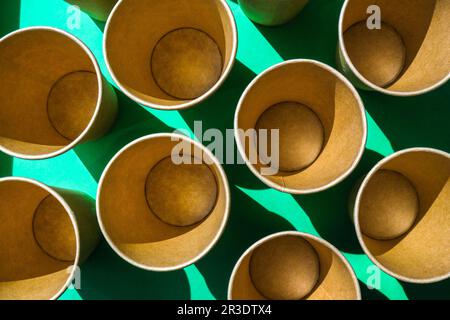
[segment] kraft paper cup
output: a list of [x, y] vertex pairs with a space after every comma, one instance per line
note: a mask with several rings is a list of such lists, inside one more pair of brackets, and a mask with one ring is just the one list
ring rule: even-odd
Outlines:
[[117, 109], [116, 97], [112, 88], [103, 77], [93, 54], [80, 40], [62, 30], [46, 27], [33, 27], [16, 31], [0, 39], [0, 150], [12, 156], [28, 159], [43, 159], [57, 156], [86, 141], [98, 138], [106, 132], [114, 121]]
[[[338, 72], [325, 64], [311, 60], [292, 60], [271, 67], [255, 78], [245, 91], [239, 102], [235, 117], [235, 136], [239, 152], [253, 173], [267, 185], [281, 191], [296, 194], [303, 194], [317, 192], [335, 185], [348, 176], [358, 163], [365, 148], [367, 129], [365, 114], [362, 101], [353, 86]], [[271, 165], [265, 164], [259, 152], [258, 143], [251, 143], [248, 133], [255, 129], [259, 133], [261, 129], [279, 129], [279, 171], [266, 171]]]
[[296, 17], [308, 2], [308, 0], [239, 0], [239, 4], [243, 11], [251, 20], [259, 24], [269, 26], [276, 26], [284, 24]]
[[105, 28], [104, 52], [109, 71], [117, 84], [125, 94], [133, 100], [145, 106], [158, 109], [182, 109], [194, 106], [213, 94], [225, 80], [232, 68], [237, 51], [237, 32], [235, 22], [230, 9], [225, 0], [167, 0], [163, 1], [157, 0], [140, 1], [132, 0], [122, 0], [115, 6]]
[[97, 245], [99, 238], [99, 232], [97, 222], [95, 218], [95, 207], [93, 200], [77, 192], [55, 188], [51, 188], [34, 180], [8, 177], [0, 179], [0, 246], [0, 300], [40, 300], [57, 299], [65, 290], [78, 273], [77, 266], [87, 258]]
[[[220, 164], [210, 151], [199, 143], [179, 134], [155, 134], [138, 139], [122, 149], [110, 162], [100, 180], [97, 202], [98, 219], [103, 233], [110, 245], [123, 259], [140, 268], [153, 271], [169, 271], [179, 269], [194, 263], [202, 257], [215, 245], [222, 233], [228, 218], [230, 201], [229, 187], [226, 176]], [[189, 159], [196, 159], [197, 163], [176, 165], [172, 160], [171, 152], [177, 152], [179, 145], [186, 146], [182, 154]]]
[[[383, 0], [379, 1], [365, 0], [347, 0], [344, 4], [340, 17], [339, 28], [339, 38], [338, 63], [345, 74], [360, 88], [397, 96], [412, 96], [426, 93], [444, 84], [450, 77], [450, 38], [447, 33], [450, 28], [450, 2], [446, 0]], [[367, 25], [367, 19], [372, 28], [373, 5], [378, 5], [381, 16], [381, 29], [369, 29]]]
[[266, 237], [251, 246], [241, 257], [233, 270], [229, 284], [228, 299], [235, 300], [360, 300], [361, 296], [358, 281], [350, 265], [338, 250], [328, 242], [309, 234], [298, 232], [281, 232]]
[[64, 0], [73, 5], [75, 5], [95, 19], [103, 22], [107, 20], [110, 13], [118, 0]]
[[450, 253], [448, 244], [450, 239], [450, 155], [442, 151], [424, 148], [414, 148], [398, 152], [380, 161], [363, 180], [356, 196], [353, 215], [358, 238], [365, 252], [375, 264], [388, 274], [402, 281], [414, 283], [429, 283], [439, 281], [450, 277]]

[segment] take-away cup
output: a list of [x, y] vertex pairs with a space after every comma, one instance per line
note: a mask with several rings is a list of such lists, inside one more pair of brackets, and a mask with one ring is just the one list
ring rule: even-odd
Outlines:
[[0, 150], [12, 156], [27, 159], [41, 159], [54, 157], [66, 152], [81, 143], [101, 137], [111, 127], [117, 112], [117, 101], [115, 93], [102, 75], [94, 55], [80, 40], [64, 31], [48, 27], [32, 27], [13, 32], [0, 40]]
[[200, 259], [215, 245], [222, 233], [228, 218], [230, 202], [230, 194], [226, 176], [219, 162], [207, 148], [185, 136], [177, 134], [155, 134], [138, 139], [122, 149], [109, 163], [100, 181], [97, 202], [98, 219], [104, 235], [110, 245], [123, 259], [140, 268], [153, 271], [169, 271], [179, 269], [189, 265]]
[[439, 281], [450, 277], [450, 253], [449, 249], [450, 235], [450, 154], [435, 149], [421, 148], [413, 148], [400, 151], [380, 161], [368, 174], [362, 182], [353, 200], [354, 206], [353, 217], [358, 238], [362, 247], [371, 260], [381, 269], [390, 275], [402, 281], [414, 283], [429, 283]]
[[228, 298], [232, 300], [360, 300], [361, 296], [358, 281], [350, 265], [340, 252], [328, 242], [309, 234], [298, 232], [281, 232], [266, 237], [255, 243], [241, 256], [232, 273], [229, 285]]
[[150, 0], [144, 1], [122, 0], [115, 7], [109, 18], [105, 29], [104, 50], [109, 71], [117, 84], [125, 94], [133, 100], [147, 107], [168, 110], [188, 108], [200, 103], [215, 92], [225, 80], [232, 68], [237, 50], [237, 28], [231, 11], [225, 0]]
[[334, 69], [322, 63], [311, 60], [291, 60], [271, 67], [255, 78], [242, 95], [237, 108], [235, 118], [235, 136], [239, 152], [250, 169], [259, 179], [269, 186], [283, 192], [302, 194], [318, 192], [334, 186], [348, 176], [357, 165], [364, 151], [367, 133], [366, 117], [362, 102], [357, 92], [347, 79]]
[[82, 285], [82, 281], [79, 266], [91, 253], [95, 248], [99, 239], [99, 230], [95, 215], [95, 202], [86, 195], [74, 191], [49, 187], [37, 181], [23, 178], [8, 177], [0, 179], [0, 300], [42, 300], [57, 299], [65, 290], [73, 280]]
[[448, 31], [450, 27], [450, 2], [446, 0], [346, 0], [341, 12], [339, 29], [338, 63], [341, 69], [356, 86], [363, 89], [373, 90], [386, 94], [398, 96], [412, 96], [426, 93], [437, 88], [445, 83], [450, 77], [450, 39]]

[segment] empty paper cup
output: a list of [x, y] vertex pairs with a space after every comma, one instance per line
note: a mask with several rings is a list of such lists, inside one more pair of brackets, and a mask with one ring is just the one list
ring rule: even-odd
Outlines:
[[64, 292], [76, 275], [80, 275], [76, 267], [87, 258], [97, 245], [99, 238], [98, 225], [95, 216], [95, 205], [93, 200], [86, 196], [77, 192], [49, 187], [36, 181], [22, 178], [2, 178], [0, 184], [0, 300], [41, 300], [56, 299]]
[[160, 109], [183, 109], [197, 104], [208, 97], [221, 86], [233, 66], [237, 48], [237, 33], [233, 15], [225, 0], [149, 0], [145, 1], [131, 0], [122, 0], [117, 4], [108, 20], [105, 32], [104, 48], [108, 68], [118, 86], [133, 100], [145, 106]]
[[310, 0], [239, 0], [239, 4], [243, 11], [250, 19], [259, 24], [269, 26], [275, 26], [284, 24], [296, 17], [303, 8], [308, 2]]
[[106, 21], [111, 11], [118, 0], [64, 0], [73, 5], [75, 5], [95, 19], [101, 21]]
[[62, 154], [80, 143], [100, 137], [107, 131], [114, 121], [117, 109], [115, 92], [103, 77], [93, 54], [80, 40], [61, 30], [45, 27], [34, 27], [13, 32], [0, 40], [0, 150], [16, 157], [28, 159], [40, 159], [53, 157]]
[[[246, 163], [255, 175], [269, 186], [284, 192], [299, 194], [318, 192], [336, 184], [348, 176], [360, 160], [365, 147], [367, 131], [365, 114], [362, 102], [354, 87], [338, 72], [325, 64], [310, 60], [292, 60], [277, 65], [263, 72], [248, 86], [240, 100], [235, 117], [235, 135], [238, 148]], [[271, 135], [279, 129], [279, 139]], [[267, 135], [269, 139], [266, 146], [264, 139]], [[267, 147], [266, 153], [262, 151], [262, 147]]]
[[357, 300], [361, 299], [358, 281], [350, 265], [338, 250], [327, 242], [312, 235], [298, 232], [281, 232], [264, 238], [253, 245], [241, 256], [233, 271], [229, 284], [228, 299], [233, 300]]
[[384, 159], [377, 164], [364, 179], [358, 190], [354, 203], [354, 218], [357, 235], [362, 247], [371, 260], [387, 273], [400, 280], [415, 283], [427, 283], [439, 281], [450, 276], [450, 253], [449, 249], [450, 235], [450, 154], [433, 149], [415, 148], [398, 152]]
[[158, 271], [167, 271], [179, 269], [189, 265], [203, 257], [214, 245], [222, 233], [228, 218], [230, 198], [227, 178], [220, 164], [210, 151], [197, 142], [178, 134], [157, 134], [144, 137], [131, 143], [120, 151], [108, 165], [100, 181], [97, 202], [98, 217], [102, 231], [110, 245], [123, 259], [136, 266], [147, 270]]
[[450, 2], [446, 0], [382, 0], [378, 1], [368, 0], [347, 0], [344, 4], [341, 14], [339, 26], [339, 42], [338, 63], [344, 72], [359, 88], [378, 91], [387, 94], [401, 96], [410, 96], [422, 94], [432, 90], [445, 83], [450, 77], [450, 38], [447, 33], [450, 28]]

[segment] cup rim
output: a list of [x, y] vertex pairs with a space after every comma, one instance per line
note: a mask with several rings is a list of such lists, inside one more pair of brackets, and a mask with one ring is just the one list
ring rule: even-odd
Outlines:
[[[217, 159], [208, 148], [204, 146], [200, 143], [184, 135], [176, 133], [157, 133], [144, 136], [131, 142], [121, 149], [110, 161], [103, 172], [98, 184], [96, 205], [97, 217], [101, 231], [111, 248], [123, 259], [132, 265], [144, 270], [162, 272], [173, 271], [178, 270], [193, 264], [205, 256], [218, 242], [224, 231], [230, 215], [230, 204], [231, 198], [228, 180], [225, 172], [222, 166]], [[176, 138], [181, 139], [193, 144], [207, 154], [208, 156], [213, 162], [214, 167], [217, 168], [219, 175], [223, 182], [225, 195], [225, 210], [220, 227], [214, 237], [204, 249], [195, 257], [183, 263], [167, 267], [157, 267], [145, 265], [134, 260], [129, 257], [120, 250], [111, 238], [103, 222], [101, 215], [100, 201], [102, 192], [102, 187], [105, 179], [111, 167], [120, 156], [130, 148], [139, 143], [148, 140], [156, 139], [159, 138]]]
[[357, 69], [351, 60], [349, 56], [345, 45], [344, 36], [343, 23], [344, 25], [344, 18], [346, 11], [347, 7], [349, 6], [350, 0], [345, 0], [345, 1], [341, 10], [339, 19], [338, 28], [339, 50], [343, 56], [346, 64], [347, 64], [351, 71], [356, 77], [360, 81], [371, 90], [373, 90], [385, 94], [393, 96], [404, 97], [408, 97], [420, 95], [427, 93], [436, 89], [444, 85], [450, 78], [450, 72], [442, 79], [431, 86], [423, 89], [412, 91], [399, 91], [389, 90], [379, 86], [371, 82], [364, 77]]
[[447, 157], [450, 161], [450, 154], [440, 150], [432, 148], [417, 147], [415, 148], [410, 148], [395, 152], [379, 161], [369, 172], [364, 178], [358, 190], [352, 215], [356, 233], [358, 240], [364, 252], [376, 266], [389, 275], [399, 280], [410, 283], [425, 284], [433, 283], [450, 278], [450, 271], [446, 275], [423, 279], [419, 279], [400, 275], [383, 266], [372, 254], [365, 244], [359, 222], [359, 210], [362, 194], [363, 191], [374, 174], [384, 165], [394, 159], [408, 153], [419, 152], [425, 152]]
[[50, 195], [57, 199], [59, 203], [63, 206], [66, 212], [69, 216], [72, 223], [75, 235], [76, 243], [76, 254], [75, 259], [73, 263], [71, 272], [68, 274], [67, 279], [65, 283], [57, 293], [52, 297], [48, 300], [56, 300], [66, 291], [70, 284], [73, 280], [75, 276], [76, 268], [79, 264], [80, 256], [80, 237], [78, 224], [73, 211], [69, 205], [65, 200], [56, 190], [49, 186], [36, 180], [22, 177], [5, 177], [0, 179], [0, 183], [7, 182], [22, 182], [32, 184], [47, 191]]
[[33, 26], [19, 29], [8, 34], [2, 38], [0, 38], [0, 45], [4, 41], [18, 34], [33, 31], [48, 31], [57, 33], [68, 38], [76, 43], [88, 56], [95, 70], [98, 86], [98, 94], [96, 106], [93, 114], [89, 122], [81, 134], [69, 144], [53, 152], [37, 155], [28, 155], [12, 151], [0, 145], [0, 151], [1, 151], [11, 156], [27, 160], [42, 160], [56, 157], [69, 151], [79, 144], [84, 140], [98, 118], [100, 112], [100, 108], [103, 97], [103, 77], [96, 59], [92, 52], [82, 40], [64, 30], [58, 28], [46, 26]]
[[[237, 106], [234, 118], [234, 134], [238, 150], [245, 162], [245, 163], [256, 177], [268, 186], [282, 192], [292, 194], [309, 194], [322, 191], [332, 187], [340, 183], [350, 175], [359, 163], [364, 153], [367, 141], [367, 119], [363, 102], [358, 92], [348, 79], [336, 70], [328, 65], [318, 61], [309, 59], [292, 59], [276, 64], [265, 70], [254, 78], [250, 84], [247, 87], [241, 96]], [[244, 100], [257, 82], [267, 74], [274, 70], [289, 64], [297, 64], [300, 63], [313, 64], [331, 73], [344, 83], [352, 93], [356, 100], [360, 109], [363, 129], [363, 135], [359, 151], [350, 168], [349, 168], [336, 179], [323, 186], [310, 189], [296, 189], [284, 187], [270, 180], [258, 172], [258, 171], [250, 162], [246, 154], [239, 135], [239, 127], [238, 125], [239, 117]]]
[[103, 50], [106, 65], [109, 73], [117, 86], [127, 97], [145, 107], [161, 110], [181, 110], [193, 107], [204, 101], [214, 94], [222, 85], [228, 77], [235, 63], [238, 44], [238, 33], [235, 19], [230, 7], [225, 0], [215, 0], [221, 4], [225, 10], [228, 16], [232, 31], [232, 50], [228, 66], [223, 70], [219, 79], [207, 92], [196, 98], [191, 100], [184, 100], [187, 102], [172, 106], [165, 106], [140, 99], [129, 91], [119, 80], [114, 71], [110, 63], [110, 60], [108, 55], [107, 44], [111, 22], [113, 19], [116, 12], [124, 1], [118, 1], [112, 10], [109, 16], [104, 29]]
[[356, 300], [361, 300], [361, 292], [357, 277], [354, 270], [348, 261], [338, 249], [333, 245], [329, 242], [323, 239], [311, 234], [303, 232], [297, 231], [282, 231], [264, 237], [253, 244], [242, 254], [236, 263], [231, 274], [228, 286], [227, 299], [232, 301], [232, 291], [235, 278], [238, 270], [241, 265], [243, 260], [255, 249], [265, 242], [278, 237], [287, 236], [293, 236], [310, 239], [311, 240], [316, 241], [323, 245], [329, 249], [338, 256], [347, 268], [352, 278], [356, 292]]

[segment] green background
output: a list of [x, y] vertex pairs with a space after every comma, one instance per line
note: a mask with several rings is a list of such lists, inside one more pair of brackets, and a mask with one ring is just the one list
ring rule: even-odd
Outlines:
[[[372, 264], [360, 247], [347, 211], [348, 194], [356, 181], [380, 159], [396, 151], [410, 147], [432, 147], [450, 152], [450, 83], [435, 91], [419, 97], [401, 98], [386, 96], [377, 93], [360, 91], [367, 111], [369, 131], [367, 147], [361, 162], [353, 174], [334, 188], [313, 195], [299, 196], [284, 194], [268, 188], [252, 175], [245, 165], [224, 165], [230, 184], [232, 199], [231, 215], [225, 233], [212, 251], [199, 262], [180, 271], [165, 273], [148, 272], [131, 266], [116, 255], [104, 240], [81, 268], [81, 291], [70, 287], [60, 299], [225, 299], [230, 275], [234, 265], [242, 253], [254, 242], [271, 233], [287, 230], [297, 230], [312, 233], [329, 241], [343, 253], [352, 265], [359, 279], [364, 299], [403, 299], [450, 298], [450, 280], [428, 285], [417, 285], [400, 282], [382, 272], [380, 290], [369, 290], [365, 284], [371, 274], [366, 271]], [[235, 16], [239, 35], [239, 46], [236, 63], [229, 77], [221, 89], [208, 100], [191, 109], [183, 111], [155, 111], [138, 105], [117, 91], [120, 107], [118, 119], [109, 134], [97, 141], [84, 144], [65, 154], [53, 159], [42, 161], [25, 161], [0, 154], [0, 176], [22, 176], [36, 179], [53, 186], [80, 190], [95, 198], [98, 181], [106, 164], [119, 149], [133, 140], [146, 134], [184, 129], [192, 133], [194, 121], [203, 120], [203, 130], [210, 128], [231, 129], [238, 99], [249, 82], [261, 71], [281, 61], [296, 58], [316, 59], [336, 68], [335, 58], [338, 32], [338, 19], [343, 0], [312, 0], [297, 18], [285, 26], [273, 28], [257, 26], [248, 20], [234, 1], [228, 1]], [[80, 29], [70, 30], [67, 25], [67, 4], [61, 0], [0, 0], [0, 37], [19, 28], [41, 25], [61, 28], [82, 39], [93, 51], [107, 80], [113, 82], [106, 68], [102, 51], [103, 23], [96, 22], [83, 13]]]

